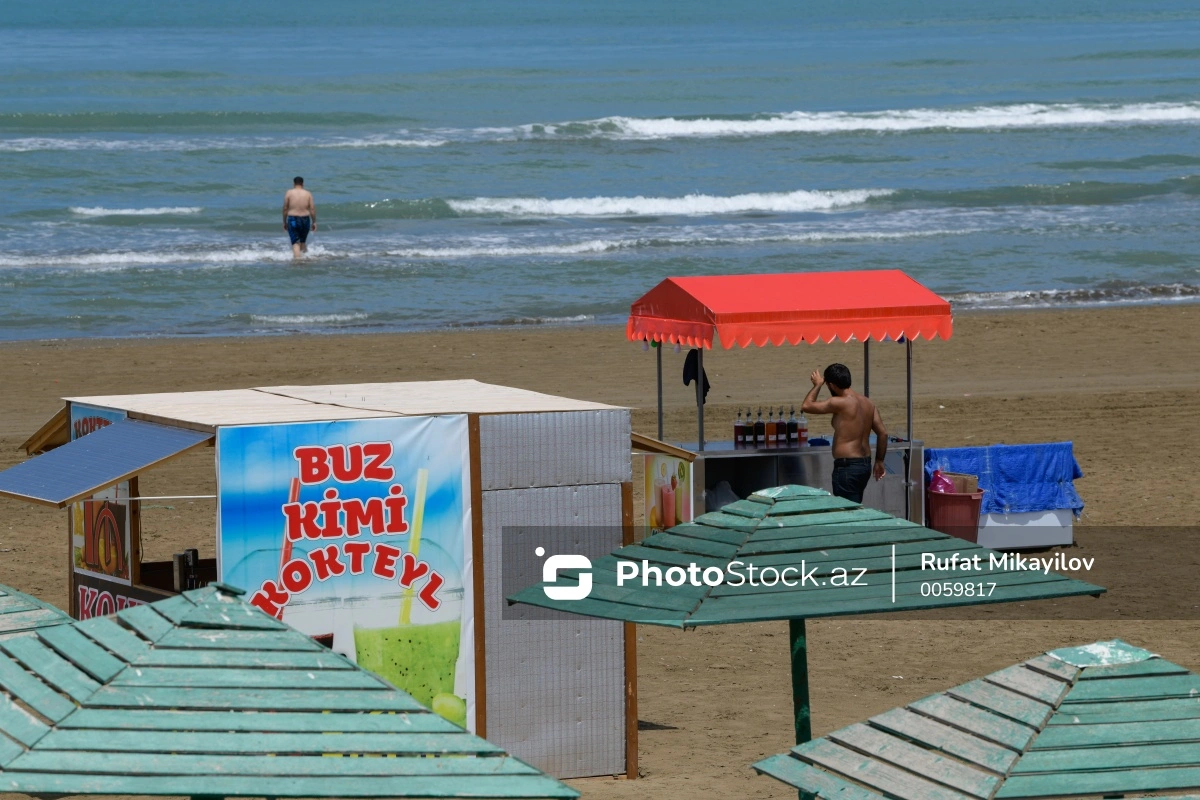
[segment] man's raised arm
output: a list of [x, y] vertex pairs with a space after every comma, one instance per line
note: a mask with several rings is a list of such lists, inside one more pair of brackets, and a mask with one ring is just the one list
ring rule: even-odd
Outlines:
[[825, 383], [819, 371], [814, 370], [809, 376], [813, 386], [802, 403], [801, 412], [807, 414], [831, 414], [837, 410], [833, 406], [832, 399], [824, 401], [817, 400], [821, 387]]

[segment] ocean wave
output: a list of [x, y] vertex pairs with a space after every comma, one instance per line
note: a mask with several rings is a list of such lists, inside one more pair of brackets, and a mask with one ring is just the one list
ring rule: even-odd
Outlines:
[[336, 323], [359, 321], [369, 318], [369, 314], [360, 312], [352, 313], [301, 314], [283, 315], [269, 315], [251, 314], [249, 318], [252, 322], [275, 325], [322, 325]]
[[173, 215], [183, 215], [198, 214], [204, 210], [200, 207], [162, 207], [140, 208], [121, 208], [117, 209], [100, 207], [70, 207], [69, 211], [74, 214], [87, 217], [122, 216], [150, 216]]
[[778, 193], [754, 193], [726, 196], [696, 194], [679, 197], [602, 197], [550, 199], [546, 198], [480, 198], [446, 201], [450, 208], [461, 214], [492, 214], [522, 216], [661, 216], [731, 214], [757, 212], [791, 213], [821, 211], [861, 204], [873, 198], [892, 194], [890, 188], [835, 191], [798, 191]]
[[969, 107], [957, 109], [920, 108], [856, 112], [839, 111], [811, 112], [797, 111], [773, 114], [758, 114], [745, 117], [643, 118], [616, 116], [586, 121], [521, 126], [517, 131], [527, 137], [594, 138], [645, 140], [691, 138], [748, 137], [788, 134], [891, 133], [925, 131], [960, 131], [1122, 125], [1168, 125], [1200, 122], [1200, 102], [1179, 103], [1089, 104], [1045, 104], [1031, 103]]
[[28, 137], [0, 139], [0, 152], [88, 151], [191, 152], [214, 150], [305, 149], [386, 148], [414, 147], [419, 148], [438, 147], [447, 143], [448, 139], [425, 135], [409, 137], [393, 135], [368, 135], [357, 137], [337, 137], [327, 138], [303, 137], [276, 138], [270, 137], [220, 137], [185, 139], [148, 137], [135, 139], [86, 136], [77, 138], [57, 137]]
[[[234, 246], [225, 248], [191, 248], [87, 252], [48, 253], [35, 255], [0, 255], [0, 268], [51, 268], [120, 269], [143, 267], [170, 266], [193, 263], [227, 265], [245, 264], [275, 261], [280, 262], [293, 260], [292, 252], [284, 247], [248, 246]], [[322, 253], [311, 246], [310, 250], [315, 256]]]
[[997, 291], [991, 292], [965, 292], [944, 295], [956, 309], [971, 310], [1029, 309], [1078, 306], [1099, 306], [1200, 301], [1200, 285], [1180, 283], [1150, 285], [1119, 281], [1114, 281], [1087, 288]]
[[447, 323], [445, 327], [454, 328], [504, 327], [510, 326], [565, 325], [594, 322], [596, 318], [594, 314], [578, 314], [566, 316], [513, 316], [487, 320], [455, 322]]
[[[711, 248], [753, 245], [883, 241], [963, 235], [980, 229], [966, 222], [958, 226], [897, 230], [846, 227], [830, 230], [797, 230], [788, 225], [724, 226], [671, 229], [665, 227], [650, 234], [589, 238], [573, 241], [476, 237], [457, 243], [438, 245], [399, 244], [387, 241], [361, 242], [350, 248], [310, 245], [309, 256], [318, 260], [343, 259], [458, 260], [481, 259], [542, 258], [600, 255], [620, 251], [657, 248]], [[0, 268], [26, 268], [112, 270], [199, 265], [227, 266], [291, 262], [292, 255], [285, 245], [233, 246], [224, 247], [190, 246], [136, 250], [43, 253], [36, 255], [0, 255]]]

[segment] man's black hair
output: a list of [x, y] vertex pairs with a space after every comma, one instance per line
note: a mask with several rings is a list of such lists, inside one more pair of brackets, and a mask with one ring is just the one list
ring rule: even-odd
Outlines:
[[836, 387], [842, 390], [850, 389], [851, 385], [851, 375], [849, 369], [844, 365], [840, 363], [835, 363], [826, 367], [823, 375], [825, 383]]
[[294, 185], [303, 186], [304, 182], [303, 178], [297, 175], [294, 179]]

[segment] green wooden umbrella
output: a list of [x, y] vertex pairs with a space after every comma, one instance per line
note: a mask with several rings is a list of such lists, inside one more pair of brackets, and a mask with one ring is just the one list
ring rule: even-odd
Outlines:
[[57, 625], [71, 622], [71, 618], [64, 612], [48, 604], [5, 586], [0, 586], [0, 640], [52, 625]]
[[1200, 676], [1122, 641], [1111, 641], [1054, 651], [842, 729], [755, 764], [754, 769], [792, 785], [811, 797], [853, 800], [911, 799], [915, 800], [1018, 800], [1085, 795], [1110, 797], [1139, 796], [1144, 793], [1200, 791]]
[[239, 590], [217, 584], [165, 600], [125, 610], [112, 617], [48, 626], [0, 642], [0, 791], [40, 795], [142, 795], [210, 797], [473, 798], [576, 798], [579, 793], [425, 709], [410, 696], [241, 600]]
[[[1075, 580], [977, 545], [862, 506], [815, 488], [792, 485], [765, 490], [614, 552], [585, 569], [560, 570], [554, 581], [536, 584], [512, 595], [507, 600], [584, 615], [681, 628], [773, 620], [789, 620], [796, 738], [798, 743], [811, 739], [805, 619], [1102, 594], [1102, 587]], [[563, 590], [579, 587], [590, 582], [591, 590], [583, 599], [552, 599]], [[731, 578], [713, 586], [702, 582], [705, 569], [715, 579], [718, 572]], [[687, 579], [688, 569], [700, 578], [700, 586]], [[751, 565], [761, 580], [751, 586]], [[791, 586], [783, 582], [784, 570], [790, 570]]]

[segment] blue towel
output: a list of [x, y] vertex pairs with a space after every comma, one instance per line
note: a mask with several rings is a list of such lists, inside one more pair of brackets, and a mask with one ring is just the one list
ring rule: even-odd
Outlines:
[[1019, 513], [1069, 509], [1078, 517], [1085, 505], [1076, 491], [1073, 481], [1084, 476], [1074, 456], [1071, 442], [1025, 445], [994, 445], [985, 447], [933, 448], [924, 451], [926, 484], [936, 470], [977, 475], [980, 488], [985, 490], [980, 513]]

